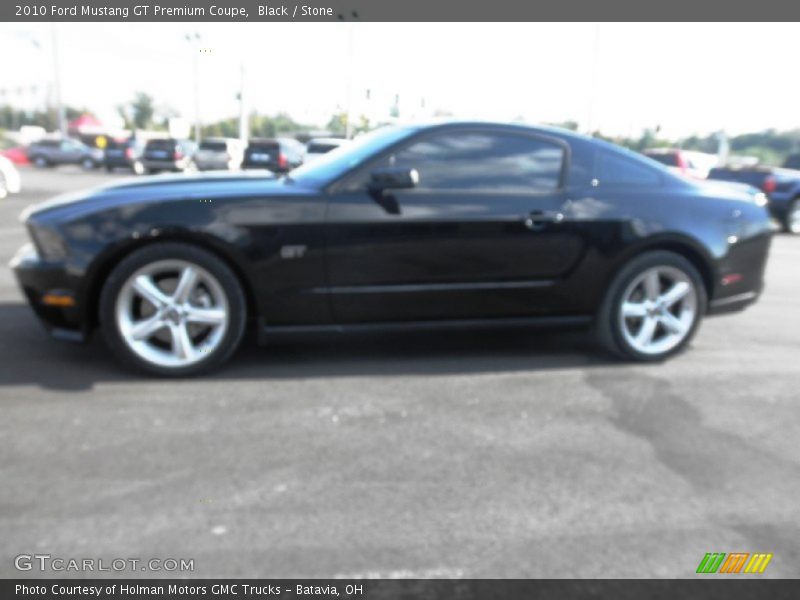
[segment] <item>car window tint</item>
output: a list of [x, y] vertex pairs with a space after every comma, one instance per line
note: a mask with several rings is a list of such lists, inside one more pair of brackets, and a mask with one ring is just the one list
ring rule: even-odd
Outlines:
[[559, 144], [525, 135], [482, 132], [453, 132], [430, 136], [407, 147], [388, 159], [389, 166], [414, 168], [419, 172], [419, 188], [446, 190], [487, 190], [503, 192], [544, 192], [556, 190], [560, 183], [565, 150]]
[[654, 153], [650, 154], [647, 154], [648, 157], [658, 162], [667, 166], [677, 167], [678, 165], [677, 155], [673, 154], [659, 153]]
[[226, 142], [222, 141], [204, 141], [200, 143], [199, 148], [201, 150], [213, 151], [218, 152], [223, 152], [227, 150], [227, 146]]
[[619, 154], [608, 152], [601, 152], [598, 158], [596, 168], [597, 178], [601, 185], [633, 185], [637, 186], [658, 185], [661, 181], [660, 174], [651, 167]]

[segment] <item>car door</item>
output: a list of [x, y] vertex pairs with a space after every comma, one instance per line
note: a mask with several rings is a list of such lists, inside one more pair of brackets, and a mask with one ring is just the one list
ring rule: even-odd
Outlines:
[[[328, 286], [334, 318], [343, 323], [538, 316], [558, 309], [558, 300], [554, 285], [579, 261], [582, 245], [581, 237], [563, 227], [564, 183], [569, 149], [561, 140], [514, 130], [478, 128], [446, 129], [423, 134], [363, 167], [331, 190], [328, 211]], [[413, 188], [376, 191], [371, 182], [372, 173], [387, 168], [415, 173], [419, 180]]]
[[83, 154], [83, 146], [72, 140], [66, 140], [62, 142], [61, 148], [62, 162], [67, 163], [79, 163]]

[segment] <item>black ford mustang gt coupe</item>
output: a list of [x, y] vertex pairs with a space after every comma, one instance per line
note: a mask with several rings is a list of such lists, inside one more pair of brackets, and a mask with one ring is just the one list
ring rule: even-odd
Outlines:
[[126, 364], [160, 375], [194, 375], [223, 363], [237, 347], [249, 322], [264, 340], [276, 333], [361, 329], [544, 324], [593, 325], [603, 345], [624, 359], [659, 361], [685, 347], [705, 314], [741, 309], [760, 294], [772, 231], [763, 197], [754, 190], [685, 180], [650, 160], [607, 143], [557, 129], [484, 123], [448, 123], [381, 128], [281, 178], [260, 172], [167, 176], [139, 179], [58, 198], [29, 209], [23, 216], [33, 242], [20, 250], [11, 264], [34, 311], [57, 339], [84, 340], [98, 325], [114, 353]]

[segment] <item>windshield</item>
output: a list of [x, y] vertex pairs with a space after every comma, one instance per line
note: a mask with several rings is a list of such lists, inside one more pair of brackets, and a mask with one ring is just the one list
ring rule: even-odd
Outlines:
[[386, 126], [358, 137], [351, 143], [339, 147], [322, 155], [312, 163], [305, 164], [291, 171], [290, 178], [299, 182], [306, 181], [316, 183], [326, 183], [333, 180], [367, 160], [377, 153], [412, 134], [415, 130], [410, 127]]

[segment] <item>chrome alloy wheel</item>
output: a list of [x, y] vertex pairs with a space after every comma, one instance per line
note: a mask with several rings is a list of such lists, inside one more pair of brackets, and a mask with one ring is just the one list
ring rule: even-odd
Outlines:
[[646, 270], [640, 274], [630, 283], [622, 296], [622, 301], [619, 310], [619, 320], [624, 338], [631, 347], [642, 354], [655, 355], [668, 352], [680, 344], [691, 332], [697, 318], [698, 298], [694, 283], [684, 272], [677, 268], [669, 266], [658, 266]]
[[206, 270], [195, 264], [183, 260], [171, 259], [151, 263], [137, 270], [124, 283], [117, 297], [115, 307], [115, 320], [123, 342], [136, 354], [149, 363], [163, 367], [181, 368], [197, 363], [219, 347], [228, 329], [230, 318], [228, 300], [219, 281]]

